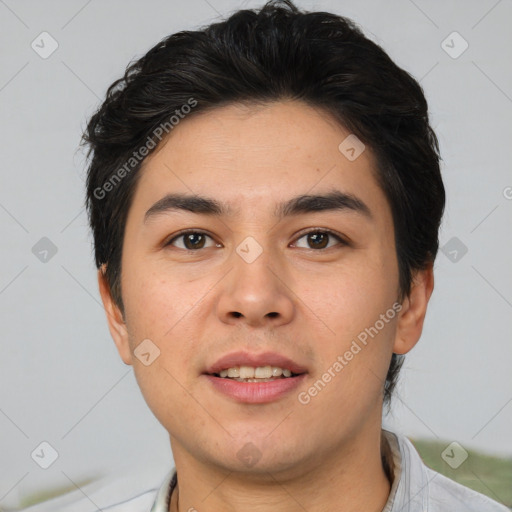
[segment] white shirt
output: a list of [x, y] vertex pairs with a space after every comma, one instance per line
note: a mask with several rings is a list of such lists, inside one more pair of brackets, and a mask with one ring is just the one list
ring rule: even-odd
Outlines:
[[[382, 512], [509, 512], [508, 508], [479, 493], [457, 483], [427, 467], [410, 441], [404, 436], [383, 429], [383, 434], [388, 442], [392, 455], [394, 465], [393, 472], [393, 482], [388, 500]], [[79, 490], [69, 494], [26, 509], [27, 512], [95, 512], [99, 509], [106, 512], [168, 512], [170, 496], [175, 483], [175, 468], [173, 468], [166, 477], [159, 487], [150, 488], [128, 492], [126, 482], [113, 482], [109, 486], [89, 492], [84, 487], [87, 497]]]

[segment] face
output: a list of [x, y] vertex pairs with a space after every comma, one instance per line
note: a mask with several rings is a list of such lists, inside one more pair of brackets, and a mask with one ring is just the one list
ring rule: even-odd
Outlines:
[[[159, 148], [144, 163], [127, 220], [123, 247], [121, 287], [126, 316], [122, 320], [100, 276], [100, 286], [109, 317], [109, 326], [123, 361], [134, 366], [135, 375], [148, 405], [170, 435], [174, 455], [182, 453], [230, 471], [282, 471], [323, 463], [333, 452], [353, 444], [381, 423], [382, 391], [392, 352], [405, 353], [419, 338], [429, 286], [420, 287], [419, 298], [398, 304], [398, 271], [391, 209], [375, 178], [375, 161], [368, 147], [354, 160], [338, 149], [349, 133], [321, 111], [294, 101], [260, 107], [229, 106], [182, 121]], [[299, 375], [263, 383], [241, 382], [209, 374], [238, 365], [240, 358], [218, 360], [239, 351], [251, 367], [292, 367]], [[177, 194], [211, 201], [165, 200], [166, 196]], [[246, 454], [258, 462], [250, 467]]]

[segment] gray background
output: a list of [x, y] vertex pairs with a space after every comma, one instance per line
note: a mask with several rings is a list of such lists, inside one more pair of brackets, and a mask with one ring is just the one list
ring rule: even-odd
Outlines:
[[[0, 92], [1, 126], [0, 220], [1, 234], [0, 307], [2, 334], [0, 365], [0, 507], [15, 506], [21, 496], [47, 486], [70, 485], [86, 477], [129, 470], [153, 476], [158, 483], [172, 463], [167, 434], [150, 413], [139, 392], [131, 370], [121, 362], [109, 334], [97, 291], [90, 236], [83, 206], [84, 156], [77, 148], [82, 129], [112, 81], [119, 77], [130, 60], [140, 56], [168, 33], [201, 26], [240, 7], [257, 7], [263, 2], [226, 0], [152, 1], [28, 1], [0, 0]], [[436, 261], [436, 288], [431, 302], [422, 340], [408, 356], [392, 412], [384, 424], [408, 435], [442, 439], [500, 454], [512, 454], [512, 340], [512, 246], [511, 242], [512, 188], [512, 88], [511, 1], [461, 1], [297, 1], [308, 10], [329, 10], [352, 18], [401, 65], [421, 81], [429, 101], [433, 125], [440, 139], [448, 201], [441, 234], [441, 245], [449, 244]], [[30, 455], [42, 441], [48, 441], [60, 456], [48, 470], [38, 466]], [[30, 46], [33, 41], [41, 46], [42, 31], [47, 31], [60, 46], [45, 60]], [[39, 252], [45, 236], [57, 247], [57, 254]], [[465, 42], [451, 33], [456, 30], [470, 46], [459, 56]]]

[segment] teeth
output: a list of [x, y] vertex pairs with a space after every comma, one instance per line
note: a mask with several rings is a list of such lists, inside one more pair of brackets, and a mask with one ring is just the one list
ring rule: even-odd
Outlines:
[[223, 378], [232, 378], [239, 381], [254, 382], [272, 380], [272, 378], [291, 377], [292, 373], [289, 369], [285, 369], [278, 367], [268, 365], [259, 367], [241, 366], [233, 367], [223, 370], [218, 374]]
[[279, 367], [272, 367], [272, 376], [274, 377], [278, 377], [282, 375], [283, 374], [283, 370]]
[[264, 367], [259, 367], [255, 368], [254, 375], [255, 378], [263, 379], [267, 379], [271, 377], [272, 377], [272, 367], [270, 366], [266, 366]]
[[[251, 379], [255, 377], [255, 370], [253, 367], [245, 366], [240, 366], [239, 375], [240, 379]], [[229, 369], [228, 371], [228, 377], [229, 375]]]
[[274, 378], [270, 378], [260, 379], [261, 378], [248, 379], [250, 378], [246, 379], [237, 378], [233, 380], [235, 380], [239, 382], [253, 382], [251, 383], [260, 382], [269, 382], [275, 380]]

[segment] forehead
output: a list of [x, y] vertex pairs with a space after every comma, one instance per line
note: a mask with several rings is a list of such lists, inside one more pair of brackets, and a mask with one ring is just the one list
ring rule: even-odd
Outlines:
[[276, 204], [294, 195], [323, 192], [334, 189], [360, 197], [366, 203], [374, 203], [375, 208], [386, 208], [387, 204], [375, 177], [376, 161], [369, 148], [365, 148], [349, 131], [338, 123], [325, 111], [296, 101], [270, 103], [266, 105], [229, 105], [185, 118], [143, 163], [134, 202], [148, 207], [167, 193], [177, 192], [214, 197], [224, 204], [232, 215], [241, 215], [249, 207], [268, 208], [273, 214]]

